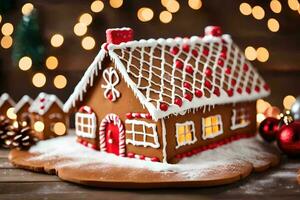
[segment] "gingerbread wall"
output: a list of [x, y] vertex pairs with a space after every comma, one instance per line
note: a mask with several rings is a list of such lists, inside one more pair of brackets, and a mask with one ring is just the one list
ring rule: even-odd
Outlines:
[[2, 115], [6, 116], [7, 114], [7, 110], [12, 107], [14, 107], [7, 101], [5, 102], [4, 102], [2, 106], [0, 108], [0, 115]]
[[[251, 133], [256, 134], [256, 101], [251, 102], [232, 104], [219, 105], [210, 108], [210, 111], [206, 107], [206, 111], [202, 108], [195, 112], [191, 112], [184, 115], [179, 114], [176, 116], [172, 115], [171, 117], [164, 119], [166, 127], [167, 143], [167, 150], [166, 148], [168, 162], [172, 163], [178, 161], [175, 159], [175, 155], [184, 153], [192, 150], [198, 147], [210, 144], [215, 142], [235, 135], [240, 133], [251, 134]], [[176, 148], [177, 143], [176, 138], [176, 123], [182, 123], [188, 121], [193, 121], [195, 126], [195, 135], [197, 140], [194, 144], [182, 146], [177, 149]], [[223, 127], [223, 134], [219, 135], [214, 138], [204, 140], [202, 137], [202, 118], [220, 114], [222, 119]], [[248, 108], [250, 116], [250, 123], [247, 127], [234, 130], [230, 129], [231, 125], [232, 109], [234, 108], [238, 108], [241, 107]]]
[[[87, 93], [84, 95], [84, 99], [82, 102], [78, 103], [77, 108], [86, 105], [91, 107], [94, 111], [97, 117], [97, 125], [96, 142], [99, 146], [99, 131], [98, 133], [100, 123], [107, 114], [112, 113], [118, 115], [126, 129], [128, 127], [125, 123], [126, 118], [126, 114], [130, 112], [139, 113], [148, 113], [148, 111], [142, 107], [139, 101], [134, 95], [131, 89], [127, 85], [118, 70], [116, 70], [120, 79], [120, 81], [116, 88], [121, 94], [120, 98], [119, 98], [114, 102], [107, 100], [104, 96], [104, 90], [101, 86], [102, 84], [106, 84], [102, 76], [102, 72], [105, 68], [110, 67], [114, 67], [114, 63], [113, 63], [107, 58], [105, 58], [102, 64], [102, 70], [99, 74], [99, 76], [94, 78], [93, 86], [87, 89]], [[126, 145], [126, 153], [133, 153], [144, 156], [149, 157], [157, 157], [162, 160], [162, 147], [161, 124], [160, 122], [154, 122], [153, 120], [145, 119], [138, 119], [150, 123], [155, 123], [157, 126], [158, 139], [160, 144], [159, 148], [146, 147], [140, 146], [135, 146], [131, 144]], [[90, 139], [82, 138], [90, 142], [94, 141]]]
[[29, 110], [30, 104], [26, 103], [17, 111], [19, 112], [16, 112], [17, 118], [17, 120], [22, 122], [23, 121], [27, 121], [25, 122], [30, 123], [30, 114], [28, 110]]

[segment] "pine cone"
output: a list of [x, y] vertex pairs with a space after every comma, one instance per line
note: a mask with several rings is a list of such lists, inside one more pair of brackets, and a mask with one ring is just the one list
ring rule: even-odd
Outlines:
[[28, 125], [21, 124], [17, 122], [14, 123], [14, 124], [9, 127], [9, 131], [7, 132], [8, 138], [6, 141], [6, 145], [8, 145], [10, 149], [16, 148], [19, 150], [27, 150], [33, 145], [37, 142], [37, 138], [33, 137], [32, 130]]
[[9, 135], [7, 133], [9, 130], [10, 125], [11, 127], [11, 120], [10, 120], [4, 116], [2, 115], [0, 115], [0, 147], [9, 148], [9, 147], [6, 143], [6, 142], [9, 137]]

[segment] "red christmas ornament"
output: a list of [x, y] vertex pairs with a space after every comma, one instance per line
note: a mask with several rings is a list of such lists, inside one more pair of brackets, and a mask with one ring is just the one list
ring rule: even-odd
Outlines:
[[290, 156], [300, 156], [300, 121], [294, 121], [293, 123], [283, 126], [279, 131], [277, 135], [277, 143], [279, 148], [286, 154]]
[[275, 141], [277, 132], [278, 132], [279, 128], [279, 120], [275, 118], [268, 117], [260, 123], [259, 129], [259, 133], [264, 140], [268, 142], [272, 142]]

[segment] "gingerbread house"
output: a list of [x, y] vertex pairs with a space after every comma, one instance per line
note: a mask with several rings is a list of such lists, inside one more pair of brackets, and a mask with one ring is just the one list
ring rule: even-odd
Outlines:
[[76, 119], [76, 132], [79, 142], [85, 145], [105, 152], [127, 157], [162, 162], [175, 163], [180, 159], [227, 143], [241, 138], [253, 136], [256, 132], [256, 99], [270, 95], [269, 87], [233, 41], [229, 35], [221, 33], [221, 28], [211, 26], [206, 28], [204, 37], [194, 36], [187, 38], [178, 38], [139, 40], [133, 40], [133, 30], [129, 28], [111, 29], [106, 31], [107, 42], [102, 47], [95, 59], [89, 67], [64, 106], [65, 113], [73, 108], [77, 108]]
[[15, 103], [7, 93], [3, 93], [0, 97], [0, 115], [3, 115], [10, 118], [10, 115], [13, 114], [14, 110]]
[[34, 133], [36, 137], [42, 140], [51, 138], [59, 136], [66, 135], [69, 124], [68, 114], [63, 111], [63, 103], [59, 100], [57, 96], [51, 94], [47, 94], [42, 92], [38, 96], [32, 103], [29, 108], [30, 116], [31, 127], [35, 130]]
[[26, 124], [30, 124], [30, 116], [29, 109], [33, 101], [28, 95], [24, 95], [20, 100], [15, 106], [15, 107], [14, 111], [17, 116], [17, 120], [21, 122], [26, 122]]

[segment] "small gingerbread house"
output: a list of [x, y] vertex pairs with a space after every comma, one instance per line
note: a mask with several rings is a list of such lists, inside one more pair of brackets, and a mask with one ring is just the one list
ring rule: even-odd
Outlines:
[[188, 38], [178, 38], [139, 40], [133, 40], [133, 30], [129, 28], [109, 29], [106, 33], [107, 40], [64, 106], [66, 112], [73, 108], [77, 108], [76, 119], [76, 132], [79, 142], [87, 146], [106, 152], [128, 157], [147, 160], [174, 163], [180, 159], [222, 145], [240, 138], [252, 136], [256, 133], [256, 99], [267, 96], [270, 92], [268, 86], [259, 74], [245, 57], [242, 52], [227, 34], [222, 34], [220, 28], [210, 26], [205, 29], [204, 37], [196, 36]]
[[17, 116], [17, 120], [21, 122], [26, 122], [26, 124], [30, 124], [30, 116], [29, 109], [33, 101], [28, 95], [24, 95], [20, 100], [15, 106], [15, 107], [14, 111]]
[[9, 115], [13, 114], [15, 103], [7, 93], [3, 93], [0, 97], [0, 115], [3, 115], [7, 117], [11, 117]]
[[32, 103], [29, 109], [30, 115], [31, 115], [30, 119], [32, 128], [35, 130], [34, 133], [36, 137], [42, 140], [64, 135], [66, 136], [69, 124], [69, 119], [67, 114], [63, 110], [63, 104], [56, 96], [51, 94], [47, 94], [42, 92], [38, 96]]

